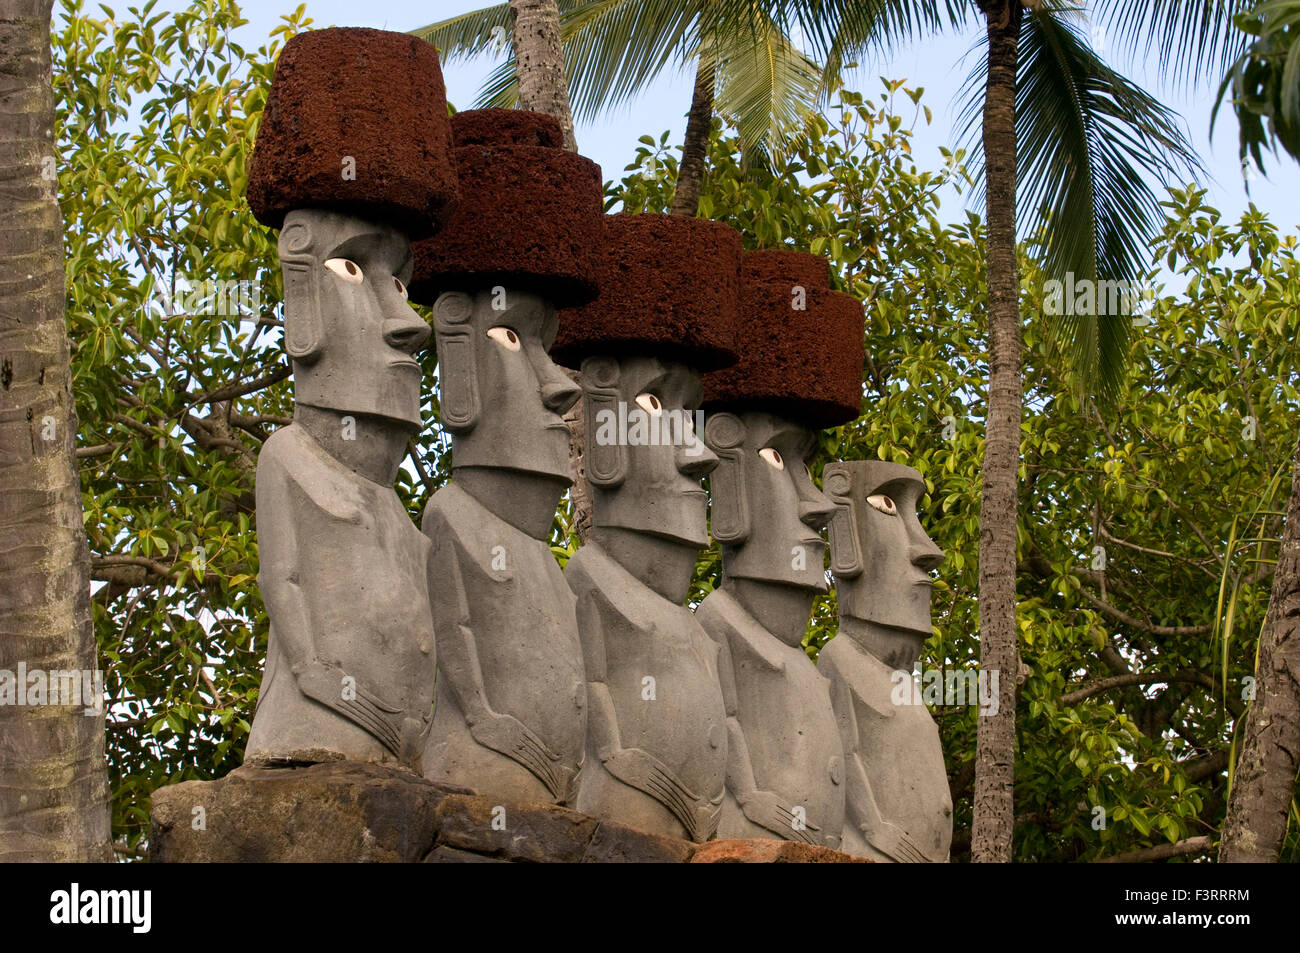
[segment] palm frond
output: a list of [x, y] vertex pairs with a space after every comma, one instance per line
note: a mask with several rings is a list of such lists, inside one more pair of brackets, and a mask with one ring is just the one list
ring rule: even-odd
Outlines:
[[[1025, 17], [1020, 35], [1016, 101], [1018, 167], [1017, 200], [1022, 234], [1034, 235], [1044, 250], [1044, 273], [1048, 279], [1094, 282], [1093, 289], [1135, 288], [1147, 272], [1150, 242], [1163, 218], [1158, 199], [1147, 180], [1166, 182], [1178, 171], [1201, 171], [1176, 114], [1105, 64], [1090, 47], [1077, 17], [1049, 11]], [[1104, 400], [1115, 395], [1123, 381], [1132, 327], [1128, 314], [1106, 314], [1100, 305], [1093, 314], [1062, 314], [1052, 328], [1058, 340], [1070, 347], [1081, 384], [1093, 385]], [[980, 133], [987, 60], [982, 58], [965, 86], [964, 132], [982, 183], [983, 151]]]
[[694, 59], [699, 45], [701, 10], [707, 6], [705, 0], [678, 3], [673, 0], [588, 0], [574, 5], [562, 15], [561, 26], [572, 108], [576, 119], [591, 121], [606, 109], [628, 101], [669, 67], [683, 67]]
[[816, 108], [823, 86], [821, 66], [797, 49], [776, 23], [768, 20], [757, 39], [747, 31], [729, 32], [707, 39], [708, 50], [701, 55], [712, 55], [717, 83], [714, 110], [734, 123], [743, 142], [779, 155], [783, 143], [801, 129], [809, 113]]
[[831, 0], [813, 0], [807, 4], [797, 4], [795, 8], [796, 21], [818, 55], [823, 58], [828, 78], [840, 74], [847, 63], [869, 53], [882, 56], [898, 46], [921, 36], [940, 32], [946, 25], [956, 29], [964, 27], [973, 11], [973, 5], [963, 0], [865, 0], [848, 4]]
[[1195, 85], [1217, 83], [1246, 47], [1246, 36], [1233, 27], [1233, 17], [1250, 9], [1256, 0], [1093, 0], [1094, 19], [1118, 45], [1135, 56], [1157, 64], [1174, 82]]
[[[458, 58], [468, 58], [484, 53], [501, 52], [497, 40], [511, 29], [511, 15], [508, 3], [501, 3], [480, 10], [468, 12], [409, 32], [437, 47], [443, 64]], [[508, 52], [509, 46], [508, 40], [504, 47]]]
[[484, 82], [474, 103], [474, 108], [515, 108], [518, 104], [518, 88], [515, 59], [511, 54], [505, 61], [496, 67]]

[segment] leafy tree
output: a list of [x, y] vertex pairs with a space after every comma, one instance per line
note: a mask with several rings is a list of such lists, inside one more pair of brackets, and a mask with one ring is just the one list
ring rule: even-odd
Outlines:
[[54, 79], [57, 104], [59, 195], [63, 213], [73, 385], [80, 420], [79, 445], [85, 525], [91, 548], [92, 607], [109, 702], [108, 753], [114, 797], [113, 828], [120, 850], [131, 854], [148, 827], [148, 792], [167, 781], [215, 777], [239, 764], [257, 693], [268, 628], [256, 585], [257, 553], [253, 524], [253, 480], [256, 451], [269, 429], [290, 421], [289, 367], [278, 346], [280, 281], [273, 234], [253, 221], [244, 199], [246, 168], [279, 42], [306, 24], [299, 12], [254, 54], [230, 40], [231, 31], [244, 22], [233, 2], [198, 3], [174, 15], [153, 12], [152, 1], [127, 17], [88, 15], [77, 0], [61, 0], [61, 27], [54, 38]]
[[[1256, 670], [1258, 690], [1247, 717], [1219, 857], [1224, 862], [1275, 862], [1284, 849], [1290, 818], [1300, 816], [1295, 800], [1297, 767], [1300, 762], [1300, 548], [1300, 446], [1298, 442], [1286, 521], [1266, 620], [1260, 640]], [[1219, 105], [1229, 84], [1233, 87], [1233, 104], [1238, 116], [1243, 167], [1250, 156], [1263, 171], [1262, 145], [1276, 145], [1300, 161], [1300, 3], [1295, 0], [1266, 0], [1248, 14], [1239, 14], [1235, 22], [1254, 39], [1221, 86]]]
[[[5, 540], [0, 556], [0, 683], [0, 861], [104, 861], [111, 858], [103, 741], [105, 710], [93, 697], [96, 663], [88, 597], [88, 554], [83, 531], [74, 452], [77, 431], [61, 285], [63, 259], [50, 130], [55, 116], [50, 83], [50, 1], [30, 0], [7, 5], [0, 27], [0, 72], [6, 104], [0, 115], [0, 147], [7, 158], [2, 210], [6, 221], [0, 243], [7, 270], [0, 286], [0, 522]], [[76, 672], [76, 681], [55, 674]]]

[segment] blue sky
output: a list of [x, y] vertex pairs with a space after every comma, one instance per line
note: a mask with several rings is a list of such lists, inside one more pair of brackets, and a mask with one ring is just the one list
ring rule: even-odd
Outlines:
[[[1183, 115], [1189, 136], [1208, 173], [1200, 185], [1209, 189], [1208, 202], [1234, 220], [1252, 199], [1285, 234], [1300, 231], [1300, 165], [1287, 160], [1269, 162], [1270, 177], [1254, 175], [1248, 196], [1238, 160], [1235, 117], [1225, 106], [1212, 142], [1207, 134], [1215, 88], [1183, 89], [1160, 83], [1145, 61], [1133, 62], [1108, 49], [1107, 37], [1098, 30], [1093, 39], [1098, 49], [1112, 54], [1114, 66]], [[914, 142], [919, 167], [937, 169], [942, 163], [938, 147], [955, 145], [959, 137], [960, 91], [978, 52], [965, 59], [979, 37], [973, 33], [967, 36], [941, 36], [912, 44], [887, 58], [864, 63], [849, 80], [849, 86], [871, 94], [879, 88], [877, 76], [907, 80], [910, 87], [923, 87], [934, 118], [931, 127], [918, 126]], [[690, 98], [692, 75], [669, 72], [633, 101], [606, 114], [599, 123], [580, 123], [576, 131], [580, 151], [601, 165], [606, 179], [619, 177], [634, 152], [637, 136], [672, 130], [672, 142], [680, 143]], [[361, 5], [355, 0], [307, 0], [305, 7], [317, 26], [365, 26], [404, 31], [484, 6], [480, 0], [374, 0]], [[482, 82], [497, 62], [488, 57], [450, 63], [444, 70], [449, 99], [460, 109], [471, 106]], [[294, 3], [272, 0], [244, 3], [244, 14], [250, 21], [241, 38], [247, 47], [260, 46], [281, 16], [294, 8]], [[965, 199], [954, 195], [944, 199], [943, 218], [952, 221], [962, 218]], [[184, 0], [163, 0], [158, 9], [180, 9]], [[125, 8], [123, 0], [111, 0], [110, 4]]]

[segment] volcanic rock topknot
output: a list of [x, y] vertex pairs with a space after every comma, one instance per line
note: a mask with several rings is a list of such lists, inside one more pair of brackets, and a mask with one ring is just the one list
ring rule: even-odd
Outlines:
[[728, 366], [736, 361], [739, 275], [742, 246], [740, 234], [729, 226], [711, 220], [652, 214], [605, 216], [603, 249], [599, 256], [601, 295], [593, 303], [561, 314], [560, 330], [551, 352], [554, 361], [576, 369], [585, 357], [595, 355], [654, 354], [707, 370]]
[[408, 34], [361, 28], [332, 28], [301, 33], [290, 39], [280, 54], [249, 168], [247, 198], [255, 217], [263, 224], [278, 229], [290, 210], [309, 207], [328, 208], [391, 224], [415, 240], [434, 233], [456, 202], [457, 191], [444, 84], [435, 47]]
[[415, 264], [409, 293], [412, 300], [428, 304], [444, 291], [469, 291], [496, 286], [540, 294], [561, 308], [592, 300], [597, 292], [596, 262], [601, 234], [603, 190], [600, 168], [588, 159], [563, 149], [559, 124], [551, 117], [523, 110], [490, 109], [456, 113], [451, 121], [462, 203], [444, 230], [414, 246]]
[[862, 305], [855, 297], [829, 290], [829, 263], [821, 256], [782, 250], [762, 250], [745, 253], [741, 267], [741, 315], [740, 358], [734, 366], [704, 376], [704, 406], [705, 412], [759, 410], [782, 415], [812, 429], [838, 426], [857, 418], [861, 411], [861, 385], [864, 325]]

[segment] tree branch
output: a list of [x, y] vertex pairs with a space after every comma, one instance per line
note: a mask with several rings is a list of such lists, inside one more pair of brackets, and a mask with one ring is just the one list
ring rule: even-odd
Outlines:
[[1212, 631], [1209, 625], [1187, 626], [1161, 626], [1143, 622], [1098, 597], [1085, 588], [1080, 588], [1079, 593], [1096, 609], [1114, 620], [1131, 627], [1155, 636], [1168, 637], [1175, 637], [1205, 635]]
[[1201, 835], [1176, 842], [1164, 844], [1098, 859], [1096, 863], [1138, 863], [1165, 860], [1173, 857], [1206, 852], [1212, 849], [1213, 839], [1211, 835]]
[[1118, 675], [1098, 681], [1065, 694], [1060, 698], [1063, 704], [1073, 705], [1093, 696], [1112, 689], [1142, 685], [1181, 682], [1189, 682], [1199, 684], [1211, 690], [1215, 688], [1214, 679], [1205, 673], [1190, 669], [1185, 669], [1175, 673], [1135, 673]]

